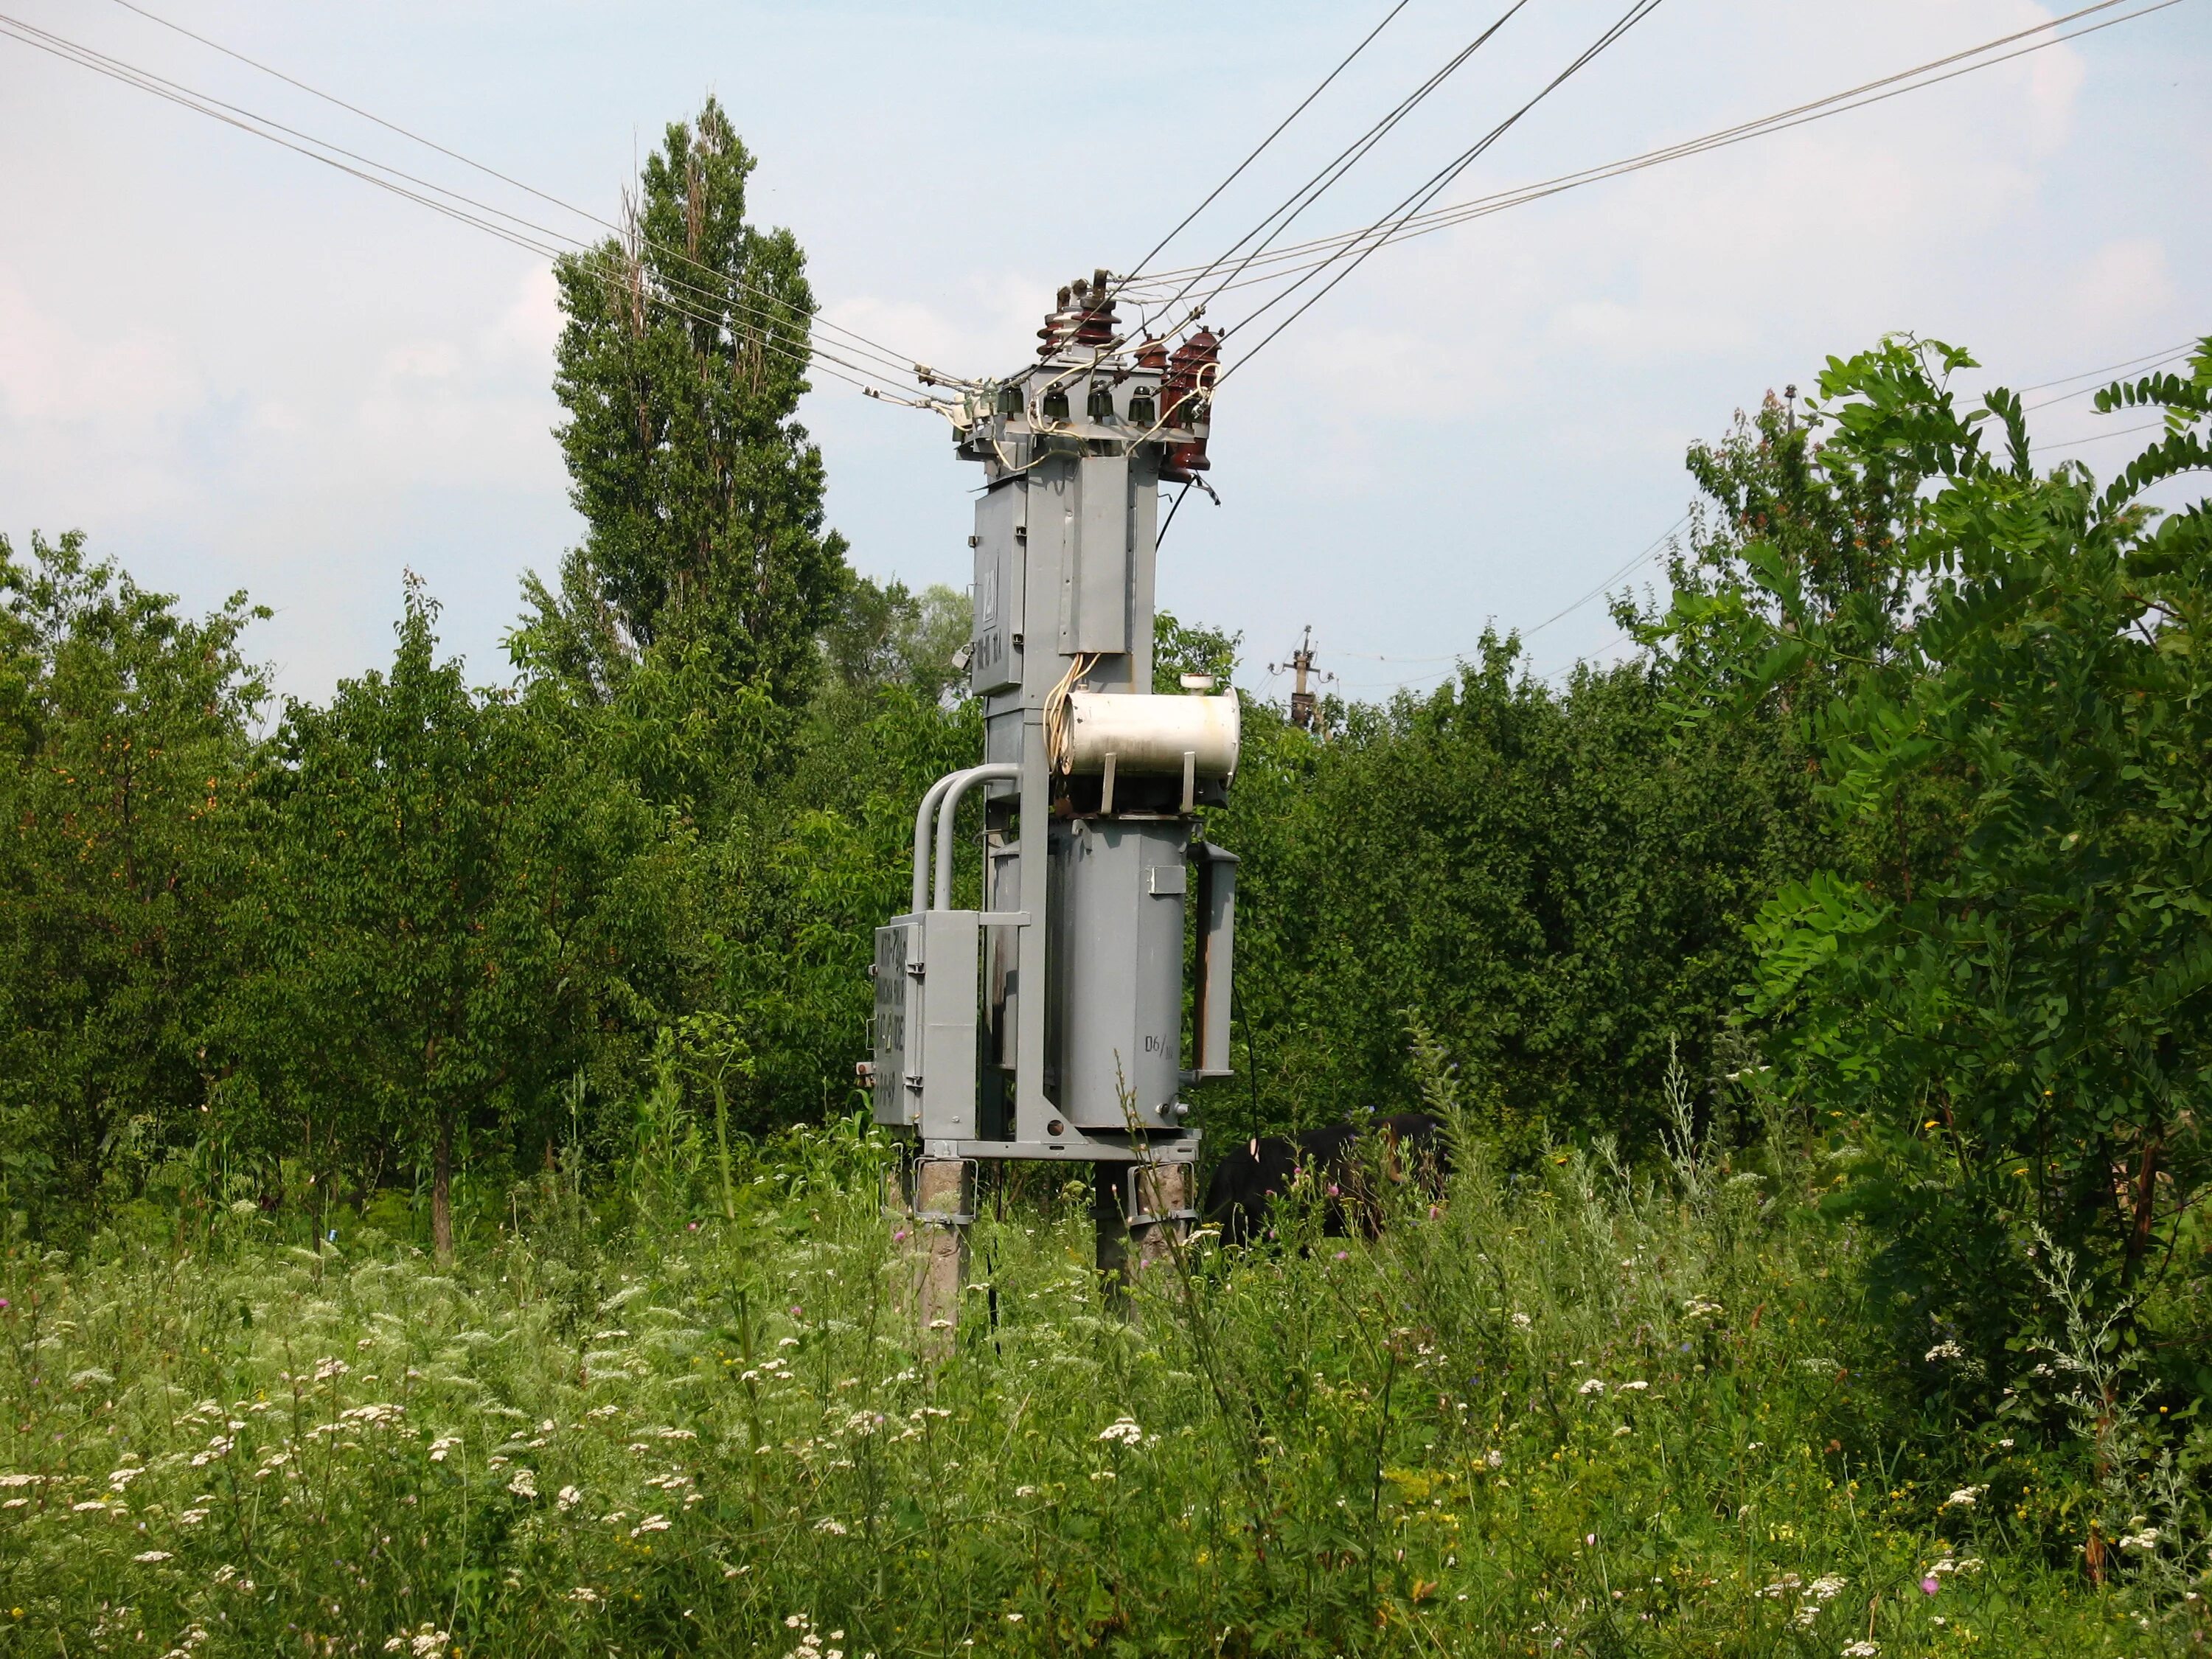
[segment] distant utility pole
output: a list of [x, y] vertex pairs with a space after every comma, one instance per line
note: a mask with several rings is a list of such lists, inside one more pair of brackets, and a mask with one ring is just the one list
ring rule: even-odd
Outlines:
[[[1315, 653], [1311, 645], [1311, 624], [1305, 626], [1301, 646], [1293, 651], [1287, 665], [1270, 665], [1270, 672], [1295, 672], [1295, 683], [1290, 702], [1291, 724], [1303, 731], [1316, 730], [1317, 716], [1317, 698], [1309, 685], [1309, 677], [1314, 671]], [[1334, 673], [1317, 676], [1316, 684], [1334, 681]]]

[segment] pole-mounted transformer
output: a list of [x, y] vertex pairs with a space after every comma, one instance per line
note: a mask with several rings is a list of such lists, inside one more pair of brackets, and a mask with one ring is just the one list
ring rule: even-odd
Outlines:
[[[1195, 1079], [1227, 1075], [1236, 858], [1195, 838], [1194, 813], [1222, 800], [1237, 765], [1240, 716], [1235, 693], [1192, 678], [1181, 694], [1153, 695], [1154, 570], [1160, 484], [1203, 472], [1218, 342], [1203, 329], [1177, 344], [1120, 338], [1106, 272], [1064, 289], [1040, 332], [1039, 362], [965, 401], [957, 431], [958, 453], [985, 469], [974, 532], [974, 623], [967, 668], [986, 716], [983, 763], [939, 780], [918, 804], [910, 909], [876, 931], [872, 1060], [866, 1064], [877, 1122], [913, 1134], [924, 1160], [1059, 1159], [1112, 1164], [1188, 1165], [1199, 1142], [1181, 1091]], [[971, 792], [983, 799], [982, 908], [954, 908], [955, 816]], [[1197, 964], [1191, 1031], [1184, 1035], [1186, 951]], [[1133, 1195], [1123, 1207], [1133, 1220], [1150, 1206]]]

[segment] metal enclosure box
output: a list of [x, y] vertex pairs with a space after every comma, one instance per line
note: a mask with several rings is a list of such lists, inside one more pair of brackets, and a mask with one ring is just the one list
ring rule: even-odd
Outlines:
[[971, 689], [977, 696], [989, 696], [1022, 684], [1025, 562], [1018, 534], [1027, 492], [1016, 481], [988, 489], [975, 507], [974, 620], [972, 634]]
[[874, 1121], [889, 1127], [911, 1127], [919, 1120], [919, 1091], [909, 1086], [908, 1054], [908, 1010], [915, 981], [908, 975], [912, 919], [903, 918], [875, 929], [873, 975], [874, 1004], [872, 1022], [872, 1101]]
[[922, 982], [921, 1066], [924, 1123], [930, 1136], [967, 1139], [975, 1136], [981, 1030], [979, 1021], [981, 915], [975, 910], [931, 910], [922, 918], [926, 972]]
[[1054, 823], [1050, 841], [1050, 902], [1061, 924], [1052, 939], [1053, 969], [1048, 981], [1046, 1090], [1069, 1122], [1080, 1129], [1127, 1131], [1133, 1111], [1137, 1127], [1157, 1132], [1178, 1122], [1173, 1112], [1180, 1079], [1188, 827], [1178, 820], [1100, 819]]

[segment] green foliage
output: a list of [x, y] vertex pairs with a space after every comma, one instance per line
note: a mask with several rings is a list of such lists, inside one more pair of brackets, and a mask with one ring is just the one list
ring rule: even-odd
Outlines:
[[1180, 678], [1185, 674], [1212, 676], [1219, 690], [1228, 690], [1233, 677], [1243, 635], [1182, 622], [1171, 612], [1159, 609], [1154, 617], [1153, 691], [1165, 696], [1181, 693]]
[[264, 1155], [301, 1148], [325, 1176], [353, 1173], [368, 1188], [414, 1164], [433, 1167], [441, 1248], [451, 1248], [447, 1198], [457, 1145], [475, 1133], [511, 1144], [529, 1122], [557, 1080], [586, 1060], [580, 1035], [629, 1013], [641, 988], [621, 973], [661, 931], [626, 914], [652, 881], [655, 817], [627, 787], [564, 743], [556, 706], [473, 696], [455, 662], [435, 662], [434, 604], [410, 583], [392, 670], [343, 683], [326, 709], [292, 702], [276, 740], [251, 908], [258, 929], [258, 970], [237, 997], [232, 1030], [250, 1065], [234, 1089], [218, 1093], [217, 1129]]
[[[1733, 665], [1727, 697], [1783, 696], [1799, 674], [1822, 677], [1834, 695], [1803, 704], [1802, 728], [1820, 757], [1822, 797], [1859, 859], [1784, 888], [1760, 919], [1755, 1013], [1779, 1022], [1778, 1052], [1797, 1097], [1847, 1118], [1867, 1151], [1848, 1195], [1887, 1228], [1904, 1312], [1919, 1333], [1957, 1331], [1998, 1383], [2014, 1368], [2006, 1348], [2050, 1299], [2030, 1259], [2037, 1236], [2076, 1257], [2106, 1292], [2142, 1297], [2168, 1387], [2212, 1394], [2198, 1360], [2212, 1328], [2183, 1243], [2212, 1176], [2204, 1117], [2212, 1052], [2212, 714], [2203, 638], [2212, 576], [2202, 501], [2157, 522], [2142, 492], [2212, 460], [2196, 427], [2212, 411], [2212, 343], [2193, 361], [2191, 379], [2160, 375], [2100, 394], [2101, 408], [2146, 404], [2167, 410], [2169, 432], [2103, 488], [2078, 464], [2036, 472], [2014, 393], [1993, 392], [1979, 411], [1960, 413], [1944, 378], [1972, 360], [1941, 344], [1894, 339], [1822, 375], [1829, 476], [1926, 478], [1918, 495], [1891, 498], [1896, 528], [1844, 603], [1823, 602], [1784, 547], [1749, 547], [1735, 581], [1681, 604], [1669, 624]], [[1891, 620], [1876, 651], [1863, 617], [1880, 609]]]
[[933, 584], [917, 595], [896, 580], [882, 587], [866, 578], [858, 578], [823, 631], [823, 649], [830, 665], [844, 686], [862, 690], [902, 684], [932, 702], [963, 696], [965, 672], [953, 665], [956, 656], [970, 640], [971, 605], [965, 593], [943, 584]]
[[130, 1197], [163, 1152], [195, 1139], [211, 1070], [204, 1048], [222, 976], [237, 965], [237, 942], [225, 924], [250, 843], [244, 808], [253, 760], [247, 729], [266, 692], [237, 647], [254, 611], [240, 596], [198, 622], [177, 616], [173, 598], [145, 592], [109, 562], [90, 562], [74, 532], [52, 544], [34, 536], [27, 564], [0, 545], [0, 1210], [21, 1209], [41, 1231], [67, 1237], [100, 1202]]
[[1643, 1146], [1656, 1135], [1648, 1107], [1674, 1041], [1702, 1073], [1751, 961], [1742, 932], [1780, 877], [1806, 866], [1812, 832], [1801, 776], [1770, 726], [1719, 724], [1680, 739], [1662, 684], [1637, 665], [1578, 672], [1559, 690], [1518, 671], [1515, 643], [1486, 636], [1478, 661], [1428, 699], [1401, 697], [1387, 710], [1356, 706], [1325, 742], [1257, 708], [1248, 713], [1244, 760], [1229, 807], [1209, 816], [1207, 834], [1244, 860], [1239, 892], [1240, 1079], [1206, 1096], [1215, 1131], [1237, 1138], [1286, 1119], [1305, 1121], [1414, 1103], [1401, 1016], [1413, 1010], [1462, 1055], [1492, 1128], [1523, 1150], [1553, 1134], [1614, 1132]]

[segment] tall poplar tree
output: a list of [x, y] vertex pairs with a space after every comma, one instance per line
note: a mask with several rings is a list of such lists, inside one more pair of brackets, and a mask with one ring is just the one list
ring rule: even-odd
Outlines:
[[799, 248], [787, 229], [760, 230], [745, 221], [745, 180], [757, 163], [711, 97], [692, 124], [673, 123], [643, 170], [623, 234], [562, 261], [556, 272], [567, 324], [558, 347], [556, 391], [568, 416], [558, 431], [587, 536], [565, 562], [557, 594], [532, 577], [526, 592], [533, 611], [517, 642], [530, 665], [613, 692], [645, 654], [661, 650], [715, 689], [747, 684], [786, 707], [805, 699], [819, 664], [816, 639], [849, 583], [843, 538], [823, 527], [822, 455], [794, 415], [806, 382], [812, 301]]

